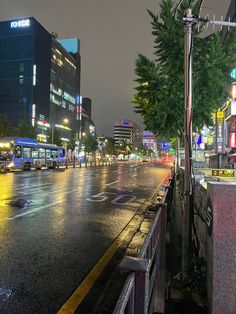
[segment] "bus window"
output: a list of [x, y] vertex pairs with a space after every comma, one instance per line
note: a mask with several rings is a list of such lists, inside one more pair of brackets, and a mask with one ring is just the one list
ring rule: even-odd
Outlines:
[[52, 152], [51, 154], [51, 149], [46, 149], [46, 158], [51, 158]]
[[31, 156], [31, 148], [29, 147], [23, 147], [23, 157], [30, 158]]
[[53, 158], [57, 158], [58, 157], [58, 153], [56, 149], [52, 149], [52, 156]]
[[32, 147], [32, 158], [38, 158], [39, 153], [38, 148], [34, 147]]
[[14, 152], [15, 158], [21, 158], [22, 157], [21, 150], [21, 146], [17, 146], [19, 145], [15, 146]]
[[45, 158], [45, 149], [43, 148], [39, 148], [39, 158]]
[[58, 150], [59, 154], [59, 157], [64, 157], [65, 155], [65, 150], [64, 149], [60, 149]]

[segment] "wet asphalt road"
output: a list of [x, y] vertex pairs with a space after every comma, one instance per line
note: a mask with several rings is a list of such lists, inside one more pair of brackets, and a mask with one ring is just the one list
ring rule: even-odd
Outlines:
[[[56, 313], [78, 287], [83, 279], [123, 229], [139, 207], [153, 192], [162, 179], [169, 173], [169, 169], [158, 168], [149, 163], [142, 164], [120, 163], [110, 166], [69, 169], [65, 171], [55, 171], [51, 170], [16, 174], [12, 173], [0, 175], [0, 314], [27, 313]], [[18, 207], [11, 205], [16, 199], [23, 203], [27, 201], [24, 207]]]

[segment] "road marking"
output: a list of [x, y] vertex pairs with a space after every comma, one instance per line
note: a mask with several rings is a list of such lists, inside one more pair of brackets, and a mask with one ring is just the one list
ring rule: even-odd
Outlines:
[[[111, 259], [116, 252], [119, 247], [124, 241], [130, 232], [133, 226], [132, 222], [133, 218], [132, 218], [120, 234], [115, 240], [104, 254], [99, 260], [79, 286], [71, 296], [58, 311], [57, 314], [73, 314], [91, 289], [95, 283], [95, 282], [100, 276]], [[156, 190], [158, 191], [166, 178], [167, 177], [164, 177], [159, 184]], [[155, 191], [150, 198], [151, 201], [157, 192]]]
[[104, 185], [108, 186], [119, 182], [120, 181], [116, 181], [112, 182]]
[[99, 193], [95, 195], [92, 195], [91, 198], [87, 198], [86, 200], [92, 202], [103, 202], [107, 200], [108, 200], [109, 197], [105, 195], [110, 195], [115, 194], [117, 193], [109, 192], [104, 192], [106, 191]]
[[63, 200], [58, 202], [57, 202], [42, 206], [28, 211], [20, 214], [14, 215], [16, 216], [8, 217], [7, 220], [14, 220], [23, 216], [25, 216], [38, 211], [42, 209], [43, 209], [59, 204], [63, 202]]
[[132, 218], [125, 228], [115, 240], [108, 249], [99, 260], [79, 286], [72, 295], [66, 302], [59, 310], [56, 314], [73, 314], [81, 303], [90, 290], [93, 286], [95, 282], [102, 273], [109, 262], [117, 250], [127, 237], [130, 232], [130, 229], [133, 228]]
[[132, 178], [137, 176], [137, 174], [135, 174], [131, 176]]
[[[19, 218], [23, 216], [25, 216], [38, 211], [42, 209], [43, 209], [59, 204], [63, 202], [65, 200], [63, 200], [53, 203], [47, 205], [41, 206], [37, 208], [32, 209], [20, 214], [17, 214], [17, 215], [6, 218], [6, 219], [11, 221], [12, 220], [18, 219]], [[73, 190], [71, 191], [64, 192], [61, 194], [67, 194], [72, 193], [78, 190]]]
[[33, 185], [27, 186], [20, 188], [14, 188], [14, 192], [16, 190], [23, 190], [33, 188], [37, 188], [38, 187], [39, 188], [45, 186], [52, 185], [52, 183], [44, 183], [46, 184]]
[[[43, 189], [45, 189], [49, 187], [45, 187], [40, 189], [35, 189], [31, 192], [26, 192], [28, 191], [23, 192], [19, 192], [19, 194], [25, 195], [38, 193]], [[45, 192], [42, 194], [46, 195], [53, 194], [58, 192], [64, 189], [62, 188], [49, 192]]]

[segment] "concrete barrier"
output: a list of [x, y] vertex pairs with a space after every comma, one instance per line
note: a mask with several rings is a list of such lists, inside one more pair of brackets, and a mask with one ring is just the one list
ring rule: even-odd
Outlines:
[[207, 243], [207, 288], [210, 313], [217, 314], [236, 314], [236, 183], [209, 182], [207, 190], [207, 213], [206, 217]]

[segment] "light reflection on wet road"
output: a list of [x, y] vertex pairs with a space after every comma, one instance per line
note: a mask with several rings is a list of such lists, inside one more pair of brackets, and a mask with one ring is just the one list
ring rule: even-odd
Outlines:
[[[154, 189], [169, 172], [169, 170], [154, 167], [150, 164], [136, 164], [120, 163], [116, 165], [76, 169], [69, 169], [65, 171], [46, 171], [17, 174], [6, 174], [0, 176], [0, 303], [0, 313], [55, 313], [65, 302], [79, 285], [88, 272], [125, 226], [147, 197], [151, 195]], [[27, 202], [23, 208], [12, 205], [20, 202]]]

